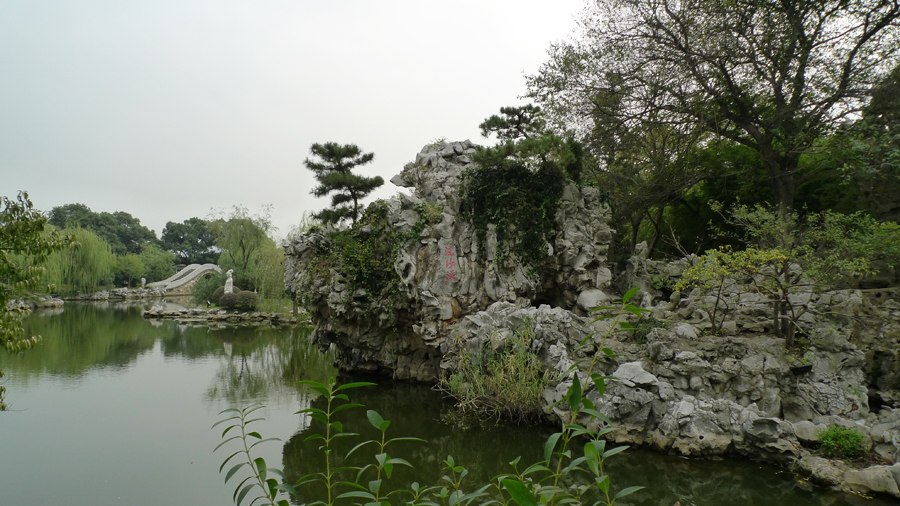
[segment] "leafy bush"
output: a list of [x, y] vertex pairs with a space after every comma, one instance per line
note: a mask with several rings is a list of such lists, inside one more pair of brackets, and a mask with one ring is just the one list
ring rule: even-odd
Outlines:
[[666, 323], [651, 317], [649, 318], [641, 319], [634, 324], [633, 334], [635, 342], [642, 345], [645, 341], [647, 336], [653, 329], [666, 327]]
[[251, 291], [240, 291], [235, 294], [236, 296], [234, 307], [236, 309], [244, 311], [251, 311], [255, 310], [258, 304], [258, 298], [257, 294]]
[[219, 300], [218, 305], [226, 309], [231, 309], [235, 307], [237, 303], [238, 297], [238, 293], [226, 293], [221, 296]]
[[218, 305], [226, 309], [230, 309], [242, 311], [251, 311], [255, 310], [258, 304], [258, 299], [257, 294], [251, 291], [236, 291], [229, 294], [223, 294], [219, 299]]
[[218, 305], [218, 299], [216, 295], [217, 291], [219, 298], [224, 291], [224, 285], [226, 276], [224, 272], [220, 273], [212, 272], [199, 279], [194, 285], [192, 289], [192, 299], [194, 303], [203, 305], [208, 301]]
[[452, 374], [441, 379], [438, 387], [457, 401], [456, 407], [465, 414], [471, 414], [481, 417], [498, 419], [503, 418], [517, 421], [536, 420], [542, 416], [541, 395], [552, 379], [550, 371], [545, 370], [539, 359], [530, 349], [534, 336], [534, 330], [529, 321], [516, 330], [500, 350], [491, 350], [492, 342], [485, 342], [485, 349], [476, 354], [465, 351], [460, 354], [457, 370]]
[[850, 459], [858, 457], [865, 453], [866, 449], [863, 435], [855, 429], [835, 426], [830, 427], [830, 428], [820, 431], [818, 435], [818, 441], [822, 452], [829, 457]]

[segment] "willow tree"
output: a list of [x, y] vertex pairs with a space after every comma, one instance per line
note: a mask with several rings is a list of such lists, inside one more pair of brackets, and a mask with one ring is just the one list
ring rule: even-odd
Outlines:
[[91, 293], [112, 282], [117, 263], [116, 255], [112, 253], [110, 245], [91, 230], [79, 227], [62, 231], [74, 239], [78, 246], [74, 248], [57, 251], [51, 254], [46, 261], [46, 271], [44, 278], [46, 282], [56, 286], [59, 291], [66, 293]]
[[[597, 112], [629, 128], [652, 114], [673, 128], [689, 131], [701, 126], [712, 138], [726, 139], [750, 148], [760, 155], [759, 170], [766, 174], [782, 217], [791, 211], [798, 186], [815, 176], [815, 168], [804, 167], [800, 158], [814, 149], [819, 139], [864, 107], [868, 92], [898, 61], [899, 0], [598, 0], [582, 18], [580, 35], [575, 40], [552, 45], [549, 60], [536, 75], [528, 77], [529, 95], [561, 123], [578, 122], [583, 130], [592, 129]], [[621, 101], [606, 102], [597, 98], [613, 91], [621, 96]]]
[[380, 176], [366, 177], [350, 172], [355, 168], [374, 161], [374, 153], [363, 153], [361, 149], [354, 144], [341, 145], [332, 141], [322, 144], [314, 143], [309, 150], [318, 160], [307, 158], [304, 162], [305, 166], [314, 173], [319, 184], [310, 192], [317, 198], [331, 194], [331, 208], [324, 210], [313, 216], [327, 223], [337, 223], [349, 218], [355, 224], [362, 208], [360, 201], [377, 188], [383, 185], [384, 181]]

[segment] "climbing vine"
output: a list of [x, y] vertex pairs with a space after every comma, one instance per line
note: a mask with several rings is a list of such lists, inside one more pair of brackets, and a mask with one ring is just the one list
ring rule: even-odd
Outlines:
[[536, 170], [532, 170], [513, 160], [483, 156], [479, 164], [465, 172], [461, 191], [463, 216], [473, 223], [479, 243], [484, 247], [487, 237], [488, 225], [495, 224], [498, 244], [495, 260], [501, 265], [507, 265], [514, 257], [535, 269], [548, 255], [546, 244], [552, 240], [556, 212], [566, 179], [564, 173], [554, 164], [545, 164]]
[[[309, 279], [324, 279], [329, 283], [333, 271], [341, 276], [341, 281], [347, 285], [346, 291], [352, 294], [359, 289], [365, 290], [367, 298], [393, 306], [398, 296], [400, 278], [394, 267], [394, 263], [400, 250], [407, 242], [418, 239], [426, 226], [440, 221], [442, 208], [423, 203], [415, 208], [419, 217], [417, 221], [409, 230], [401, 231], [394, 228], [389, 218], [389, 208], [387, 202], [380, 200], [369, 205], [360, 220], [349, 229], [338, 231], [329, 236], [329, 241], [308, 265]], [[301, 299], [308, 299], [312, 293], [302, 293]]]

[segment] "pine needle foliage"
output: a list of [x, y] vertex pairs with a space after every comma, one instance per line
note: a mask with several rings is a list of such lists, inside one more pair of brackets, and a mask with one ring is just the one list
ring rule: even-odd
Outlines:
[[309, 150], [319, 160], [307, 158], [304, 162], [305, 166], [315, 174], [315, 178], [320, 184], [310, 192], [317, 198], [331, 194], [331, 208], [318, 213], [313, 216], [327, 223], [338, 223], [348, 218], [355, 224], [362, 208], [360, 201], [377, 188], [383, 185], [385, 181], [379, 176], [367, 177], [351, 173], [356, 167], [368, 164], [374, 160], [374, 153], [365, 153], [355, 144], [341, 145], [333, 141], [322, 144], [314, 143]]

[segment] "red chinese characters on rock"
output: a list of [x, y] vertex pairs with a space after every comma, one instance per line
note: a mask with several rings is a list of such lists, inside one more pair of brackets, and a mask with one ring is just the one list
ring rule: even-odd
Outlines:
[[444, 257], [451, 257], [445, 259], [446, 277], [446, 281], [456, 281], [456, 271], [453, 269], [456, 264], [455, 260], [453, 259], [454, 255], [453, 247], [444, 247], [445, 252]]

